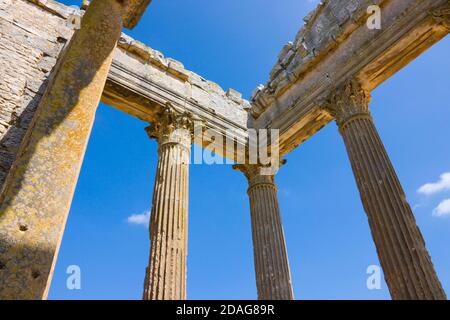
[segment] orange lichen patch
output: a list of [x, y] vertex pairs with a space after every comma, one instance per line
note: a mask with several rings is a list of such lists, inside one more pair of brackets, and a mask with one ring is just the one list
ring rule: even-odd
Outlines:
[[7, 180], [0, 209], [0, 233], [2, 266], [0, 281], [0, 299], [40, 299], [46, 297], [75, 187], [96, 112], [111, 64], [114, 50], [121, 33], [122, 25], [123, 7], [120, 1], [112, 0], [93, 1], [86, 13], [80, 30], [76, 32], [61, 60], [52, 80], [39, 105], [17, 159]]

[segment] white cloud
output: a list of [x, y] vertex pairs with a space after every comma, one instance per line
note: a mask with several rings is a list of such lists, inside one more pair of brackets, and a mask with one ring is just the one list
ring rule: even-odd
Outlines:
[[149, 225], [150, 215], [150, 210], [147, 211], [140, 214], [134, 214], [130, 216], [127, 218], [127, 222], [130, 224], [138, 225], [147, 226]]
[[287, 198], [289, 198], [292, 194], [291, 190], [290, 190], [286, 188], [279, 188], [279, 193], [283, 196]]
[[439, 181], [434, 183], [428, 183], [420, 187], [417, 192], [422, 194], [429, 195], [435, 194], [446, 190], [450, 190], [450, 172], [446, 172], [441, 175]]
[[433, 216], [437, 217], [450, 216], [450, 199], [447, 199], [443, 201], [433, 210]]

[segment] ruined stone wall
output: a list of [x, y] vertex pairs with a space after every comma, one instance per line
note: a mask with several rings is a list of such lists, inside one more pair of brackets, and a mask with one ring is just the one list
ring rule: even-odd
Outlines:
[[65, 44], [72, 34], [72, 30], [66, 26], [65, 17], [59, 10], [59, 6], [56, 2], [53, 8], [49, 7], [45, 8], [38, 5], [39, 1], [31, 2], [24, 0], [0, 0], [0, 187], [2, 186], [9, 170], [17, 154], [18, 149], [44, 91], [50, 73], [55, 64], [60, 53]]

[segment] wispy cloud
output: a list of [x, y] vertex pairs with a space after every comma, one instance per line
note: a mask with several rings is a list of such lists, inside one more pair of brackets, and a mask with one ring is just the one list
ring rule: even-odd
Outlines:
[[426, 195], [432, 195], [446, 190], [450, 190], [450, 172], [446, 172], [441, 175], [439, 181], [433, 183], [429, 183], [425, 184], [418, 189], [417, 192]]
[[433, 216], [438, 217], [450, 216], [450, 199], [447, 199], [443, 201], [433, 210]]
[[281, 188], [280, 187], [279, 192], [283, 197], [289, 198], [292, 194], [291, 190], [286, 188]]
[[149, 225], [150, 215], [150, 210], [149, 210], [139, 214], [135, 214], [131, 215], [127, 218], [127, 222], [130, 224], [136, 225], [147, 226]]

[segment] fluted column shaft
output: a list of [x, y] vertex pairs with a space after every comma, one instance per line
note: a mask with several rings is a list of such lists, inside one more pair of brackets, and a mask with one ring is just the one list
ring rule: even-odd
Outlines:
[[243, 172], [246, 176], [249, 182], [248, 192], [250, 203], [254, 257], [257, 287], [259, 300], [293, 300], [293, 295], [290, 271], [285, 241], [277, 195], [277, 189], [275, 184], [273, 175], [261, 175], [261, 166], [255, 165], [236, 165], [235, 168]]
[[147, 129], [150, 137], [157, 139], [159, 144], [158, 155], [158, 163], [154, 186], [150, 224], [150, 234], [151, 246], [149, 262], [146, 272], [143, 298], [150, 300], [186, 300], [186, 269], [187, 247], [188, 209], [188, 186], [191, 140], [191, 122], [188, 115], [167, 108], [159, 121]]
[[347, 149], [364, 208], [367, 214], [373, 237], [381, 264], [383, 268], [386, 281], [393, 299], [447, 299], [426, 248], [424, 240], [416, 223], [413, 213], [391, 162], [376, 129], [368, 108], [370, 100], [370, 94], [364, 91], [358, 82], [353, 80], [338, 90], [337, 94], [332, 101], [330, 108], [335, 117]]

